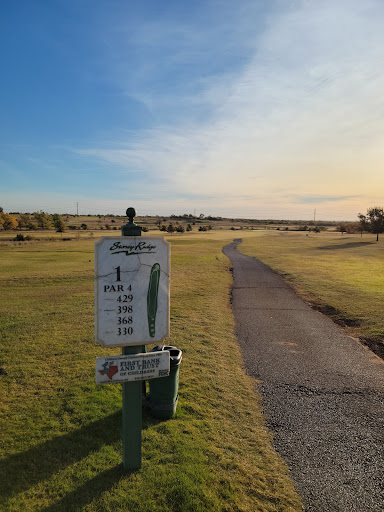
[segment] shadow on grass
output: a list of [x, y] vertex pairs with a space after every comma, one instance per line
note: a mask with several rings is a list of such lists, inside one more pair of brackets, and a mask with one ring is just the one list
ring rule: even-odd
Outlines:
[[317, 248], [320, 250], [330, 250], [347, 249], [365, 246], [370, 245], [377, 245], [373, 242], [347, 242], [345, 243], [336, 245], [332, 245], [320, 246]]
[[67, 494], [58, 502], [43, 509], [42, 512], [58, 512], [83, 510], [83, 508], [94, 500], [100, 498], [104, 493], [110, 489], [119, 481], [121, 477], [125, 476], [130, 473], [125, 472], [121, 464], [120, 465], [103, 472], [98, 475], [73, 491]]
[[[120, 440], [122, 419], [121, 410], [68, 434], [63, 435], [47, 441], [24, 452], [12, 455], [0, 461], [0, 480], [1, 484], [0, 501], [0, 506], [13, 496], [26, 490], [43, 481], [47, 480], [54, 474], [79, 461], [88, 456], [88, 454], [99, 450], [105, 445], [110, 445]], [[65, 496], [60, 502], [45, 509], [49, 511], [64, 510], [78, 510], [115, 484], [122, 476], [130, 474], [120, 465], [102, 473], [74, 491]], [[161, 421], [151, 417], [147, 411], [143, 409], [143, 430]]]
[[19, 454], [12, 455], [0, 461], [0, 479], [2, 483], [1, 498], [6, 499], [13, 495], [24, 491], [70, 465], [84, 458], [91, 452], [99, 450], [103, 445], [115, 442], [120, 439], [121, 425], [121, 411], [90, 424], [71, 433], [54, 438]]

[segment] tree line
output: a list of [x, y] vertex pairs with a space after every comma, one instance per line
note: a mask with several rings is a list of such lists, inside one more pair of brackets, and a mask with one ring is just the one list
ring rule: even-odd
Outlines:
[[371, 232], [377, 235], [376, 240], [377, 242], [379, 239], [379, 234], [384, 232], [384, 211], [382, 207], [373, 207], [368, 209], [366, 215], [359, 213], [358, 216], [361, 227], [363, 230]]
[[[13, 214], [5, 213], [2, 207], [0, 207], [0, 230], [11, 230], [20, 229], [37, 230], [54, 229], [58, 232], [65, 232], [66, 225], [60, 214], [49, 214], [42, 211], [37, 211], [31, 214], [27, 213], [19, 214], [17, 219]], [[367, 209], [367, 214], [358, 213], [358, 222], [341, 222], [336, 225], [336, 230], [342, 233], [357, 233], [370, 232], [376, 234], [376, 240], [379, 241], [379, 234], [384, 232], [384, 208], [375, 206]], [[167, 225], [163, 223], [158, 218], [156, 225], [160, 231], [169, 232], [167, 233], [190, 231], [195, 221], [185, 227], [177, 222], [175, 223], [171, 222]], [[200, 231], [213, 229], [211, 225], [198, 228]], [[192, 215], [185, 215], [180, 217], [187, 220], [192, 219]], [[83, 223], [79, 229], [87, 229], [87, 225]], [[303, 230], [309, 230], [309, 226], [304, 226]], [[203, 214], [200, 214], [199, 219], [204, 218]], [[69, 226], [68, 229], [75, 228], [75, 226]], [[107, 229], [111, 229], [109, 225], [106, 225]], [[206, 217], [206, 219], [214, 219], [211, 217]], [[174, 215], [170, 218], [176, 219]]]
[[376, 241], [380, 240], [379, 239], [379, 234], [384, 232], [384, 209], [381, 207], [372, 207], [367, 209], [367, 213], [363, 214], [359, 213], [358, 216], [359, 222], [341, 222], [336, 226], [336, 230], [341, 232], [343, 234], [344, 232], [349, 234], [358, 233], [363, 234], [364, 232], [368, 232], [376, 234]]
[[9, 213], [5, 213], [0, 206], [0, 229], [4, 230], [27, 229], [31, 230], [42, 229], [42, 230], [54, 228], [57, 232], [64, 232], [66, 227], [65, 223], [59, 214], [49, 214], [42, 211], [37, 211], [31, 214], [26, 213], [18, 215], [18, 219], [13, 215]]

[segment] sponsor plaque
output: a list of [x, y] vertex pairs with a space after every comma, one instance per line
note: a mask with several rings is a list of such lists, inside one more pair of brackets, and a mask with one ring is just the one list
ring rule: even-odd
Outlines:
[[159, 352], [136, 354], [138, 355], [125, 355], [106, 357], [102, 357], [96, 358], [96, 384], [117, 383], [127, 382], [141, 380], [145, 380], [168, 376], [170, 371], [170, 355], [169, 351], [159, 351]]

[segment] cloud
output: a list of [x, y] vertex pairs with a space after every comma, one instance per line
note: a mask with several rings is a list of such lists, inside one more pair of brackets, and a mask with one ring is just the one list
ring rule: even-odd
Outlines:
[[300, 204], [320, 204], [325, 203], [340, 202], [354, 200], [358, 199], [360, 196], [357, 195], [353, 196], [308, 196], [310, 197], [300, 196], [292, 199], [294, 202]]
[[[245, 53], [240, 69], [221, 69], [202, 78], [195, 69], [191, 80], [196, 87], [196, 92], [187, 86], [184, 94], [180, 85], [170, 88], [174, 96], [159, 88], [151, 99], [151, 109], [161, 114], [155, 126], [102, 147], [74, 148], [78, 153], [112, 165], [121, 176], [137, 173], [146, 177], [147, 194], [176, 200], [189, 194], [204, 205], [210, 201], [217, 208], [251, 209], [255, 200], [265, 210], [301, 212], [300, 205], [333, 203], [343, 205], [368, 199], [377, 191], [368, 184], [382, 172], [383, 158], [381, 127], [384, 111], [382, 63], [384, 59], [384, 43], [381, 22], [384, 12], [384, 4], [378, 1], [326, 0], [322, 2], [308, 1], [282, 2], [253, 37], [248, 31], [241, 45]], [[144, 37], [150, 27], [135, 34], [136, 39], [152, 48], [165, 37], [167, 44], [174, 36], [182, 39], [183, 45], [173, 56], [170, 66], [179, 66], [190, 50], [189, 62], [195, 61], [193, 52], [200, 54], [210, 40], [201, 45], [191, 27], [183, 27], [182, 35], [173, 27], [168, 26], [148, 40]], [[163, 113], [172, 102], [178, 109], [178, 115], [168, 117]], [[151, 96], [151, 90], [147, 85], [143, 94]], [[139, 82], [146, 79], [142, 70]], [[188, 113], [203, 110], [198, 116]], [[128, 178], [126, 189], [133, 184]], [[149, 66], [162, 65], [152, 61]]]

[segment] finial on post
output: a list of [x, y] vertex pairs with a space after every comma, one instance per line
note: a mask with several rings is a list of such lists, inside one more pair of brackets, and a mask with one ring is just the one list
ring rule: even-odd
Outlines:
[[134, 217], [136, 216], [136, 212], [134, 208], [130, 207], [126, 210], [126, 214], [128, 218], [128, 223], [122, 226], [122, 236], [141, 236], [142, 228], [142, 227], [134, 223]]
[[129, 224], [134, 224], [133, 219], [136, 215], [136, 212], [134, 208], [133, 207], [130, 207], [126, 210], [126, 214], [129, 219]]

